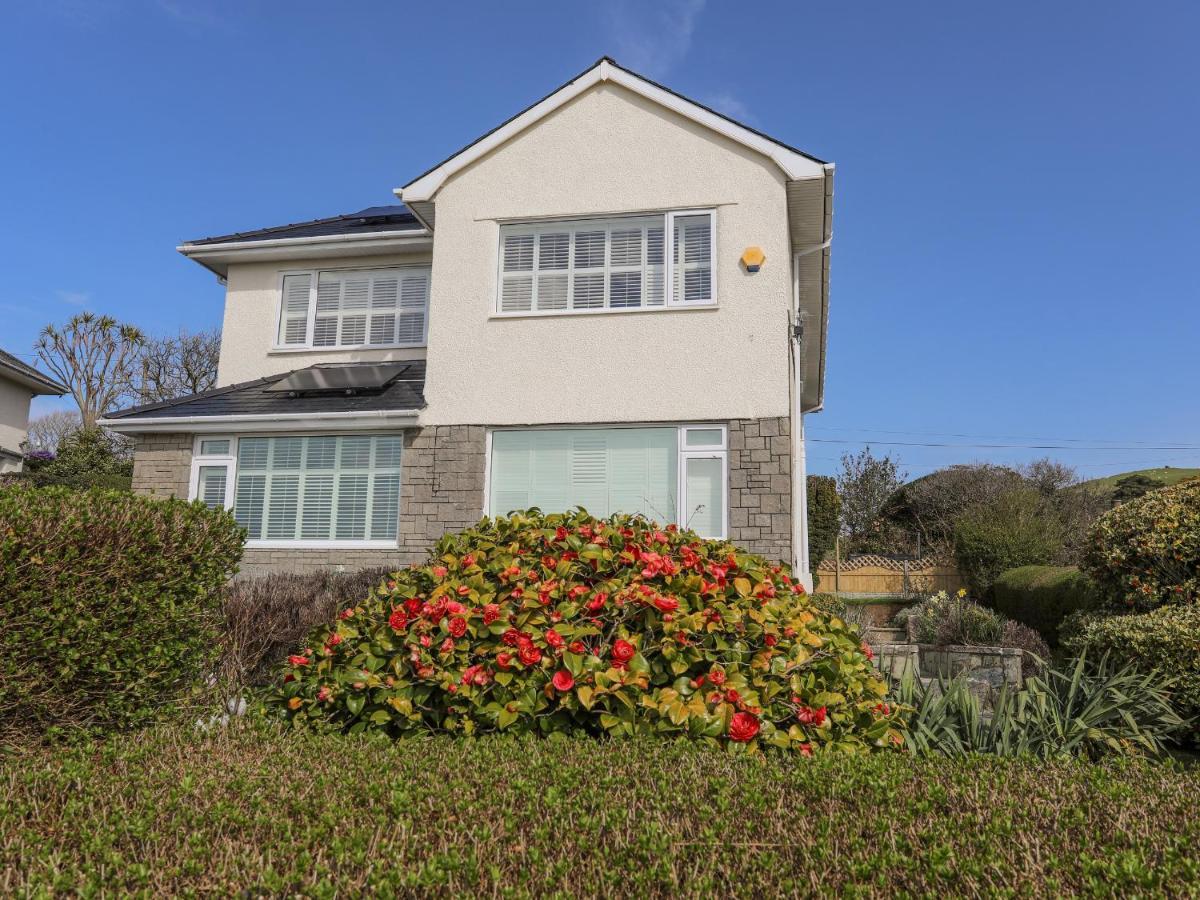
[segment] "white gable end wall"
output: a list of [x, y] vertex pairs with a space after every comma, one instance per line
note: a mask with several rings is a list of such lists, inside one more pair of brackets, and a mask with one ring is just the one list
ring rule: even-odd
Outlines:
[[[785, 180], [777, 165], [768, 158], [610, 82], [597, 85], [450, 178], [437, 192], [425, 422], [515, 424], [777, 417], [789, 414], [788, 308], [793, 293]], [[494, 317], [500, 225], [504, 222], [606, 215], [699, 207], [716, 209], [716, 308], [514, 318]], [[768, 261], [759, 273], [744, 273], [738, 260], [747, 246], [761, 246]]]

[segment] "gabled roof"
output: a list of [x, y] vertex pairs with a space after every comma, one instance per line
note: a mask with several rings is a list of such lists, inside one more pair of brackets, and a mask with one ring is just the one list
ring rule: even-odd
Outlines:
[[303, 222], [262, 228], [254, 230], [198, 239], [185, 242], [184, 246], [202, 246], [216, 244], [239, 243], [278, 239], [363, 234], [400, 231], [420, 231], [423, 227], [402, 203], [370, 207], [356, 212]]
[[61, 396], [68, 392], [68, 388], [12, 355], [0, 349], [0, 376], [16, 381], [30, 388], [35, 394]]
[[356, 420], [361, 424], [416, 415], [424, 406], [425, 360], [402, 360], [403, 368], [379, 390], [351, 392], [323, 392], [292, 394], [269, 390], [273, 385], [298, 371], [358, 367], [379, 364], [322, 364], [223, 387], [171, 400], [141, 405], [108, 414], [100, 423], [116, 431], [197, 431], [206, 421], [215, 426], [229, 428], [234, 421], [249, 426], [269, 428], [272, 423], [283, 423], [292, 428], [321, 426], [322, 421], [336, 420], [339, 427], [347, 427]]
[[[618, 64], [606, 55], [580, 74], [395, 191], [410, 206], [429, 201], [448, 178], [595, 85], [604, 82], [617, 84], [771, 158], [790, 180], [821, 178], [832, 165], [684, 96]], [[413, 209], [419, 219], [429, 221], [423, 209]]]

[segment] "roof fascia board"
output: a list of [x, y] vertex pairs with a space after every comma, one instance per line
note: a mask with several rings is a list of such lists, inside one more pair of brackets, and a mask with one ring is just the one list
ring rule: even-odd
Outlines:
[[416, 424], [420, 410], [378, 410], [344, 412], [191, 416], [177, 416], [134, 418], [101, 418], [97, 424], [119, 433], [172, 432], [209, 433], [234, 430], [287, 431], [346, 430], [376, 429], [382, 426], [397, 424], [404, 425]]
[[177, 251], [189, 257], [202, 255], [206, 253], [228, 253], [246, 250], [326, 244], [339, 244], [351, 242], [403, 242], [428, 241], [431, 233], [425, 228], [396, 231], [341, 235], [323, 235], [272, 239], [233, 241], [202, 244], [185, 243], [176, 247]]
[[48, 395], [61, 396], [67, 393], [68, 389], [48, 378], [34, 376], [0, 361], [0, 377], [17, 383], [32, 390], [39, 395]]
[[792, 180], [823, 177], [829, 164], [820, 163], [788, 149], [629, 72], [604, 60], [587, 72], [500, 128], [481, 139], [433, 170], [406, 186], [394, 189], [394, 193], [405, 203], [429, 201], [446, 180], [595, 85], [604, 81], [611, 81], [683, 116], [769, 157]]

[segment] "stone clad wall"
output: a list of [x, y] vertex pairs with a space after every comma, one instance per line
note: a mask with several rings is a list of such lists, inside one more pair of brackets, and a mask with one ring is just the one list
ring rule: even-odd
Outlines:
[[791, 488], [791, 451], [790, 418], [779, 417], [759, 419], [738, 419], [729, 421], [729, 534], [731, 541], [769, 559], [790, 565], [792, 553]]
[[[305, 572], [341, 566], [348, 570], [378, 566], [401, 567], [420, 560], [442, 534], [472, 526], [483, 515], [486, 427], [478, 425], [440, 425], [406, 430], [402, 472], [398, 549], [393, 550], [345, 549], [246, 549], [241, 566], [242, 575], [256, 575], [274, 571]], [[729, 421], [729, 511], [731, 540], [774, 561], [791, 562], [790, 436], [786, 417]], [[193, 435], [158, 434], [138, 437], [132, 486], [139, 493], [186, 498], [188, 493]]]

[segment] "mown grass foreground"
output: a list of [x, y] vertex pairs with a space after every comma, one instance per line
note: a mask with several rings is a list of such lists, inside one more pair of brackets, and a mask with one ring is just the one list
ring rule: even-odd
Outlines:
[[699, 896], [958, 894], [1192, 893], [1200, 889], [1199, 770], [1167, 765], [1014, 762], [985, 758], [916, 760], [900, 756], [753, 759], [681, 744], [581, 739], [435, 739], [402, 741], [295, 734], [245, 726], [204, 738], [164, 728], [89, 746], [21, 751], [0, 764], [0, 896], [63, 892], [117, 895], [357, 896], [367, 894]]

